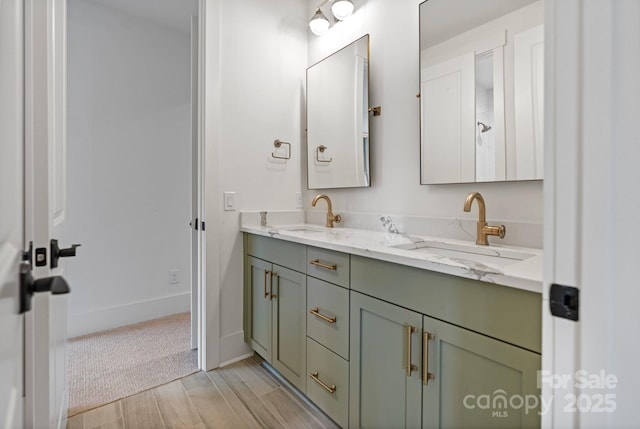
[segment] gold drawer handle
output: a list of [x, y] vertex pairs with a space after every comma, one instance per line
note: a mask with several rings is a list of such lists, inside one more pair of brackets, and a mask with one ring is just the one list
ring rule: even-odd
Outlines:
[[309, 264], [317, 266], [323, 268], [328, 269], [326, 270], [336, 271], [337, 267], [337, 264], [325, 264], [320, 262], [319, 259], [315, 259], [310, 261], [309, 260]]
[[334, 394], [337, 388], [335, 384], [330, 386], [328, 385], [318, 378], [318, 371], [314, 371], [316, 372], [311, 372], [307, 375], [317, 383], [321, 385], [325, 390], [332, 394]]
[[405, 327], [407, 336], [406, 363], [406, 376], [411, 377], [413, 371], [417, 371], [418, 370], [417, 366], [411, 363], [412, 347], [412, 334], [417, 332], [419, 330], [415, 327], [408, 324]]
[[309, 314], [310, 313], [322, 319], [331, 324], [335, 324], [337, 319], [337, 317], [336, 316], [330, 317], [324, 315], [320, 313], [318, 308], [317, 307], [309, 310]]
[[424, 385], [428, 385], [429, 380], [433, 380], [435, 378], [433, 374], [428, 372], [428, 345], [429, 341], [435, 339], [435, 335], [428, 332], [424, 330], [423, 337], [423, 370], [422, 377]]
[[267, 298], [269, 297], [269, 293], [267, 287], [268, 280], [267, 279], [268, 275], [272, 272], [270, 271], [265, 270], [264, 273], [264, 297]]

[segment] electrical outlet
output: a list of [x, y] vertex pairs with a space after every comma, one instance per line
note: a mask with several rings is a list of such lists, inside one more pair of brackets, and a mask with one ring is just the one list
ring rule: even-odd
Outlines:
[[169, 284], [172, 285], [179, 284], [179, 270], [170, 270], [169, 273]]
[[296, 192], [296, 208], [298, 209], [302, 209], [303, 207], [302, 197], [302, 193], [300, 192]]

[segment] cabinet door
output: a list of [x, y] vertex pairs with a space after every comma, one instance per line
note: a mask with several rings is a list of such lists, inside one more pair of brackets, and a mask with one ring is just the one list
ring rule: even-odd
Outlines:
[[[422, 372], [432, 373], [433, 377], [423, 388], [423, 427], [428, 428], [524, 428], [540, 426], [539, 407], [540, 392], [537, 388], [537, 372], [540, 367], [540, 355], [483, 335], [425, 316], [423, 324], [424, 358]], [[424, 336], [429, 334], [434, 335], [428, 342]]]
[[246, 275], [249, 277], [245, 281], [248, 287], [248, 292], [249, 306], [248, 310], [251, 318], [247, 321], [250, 328], [250, 343], [252, 348], [268, 362], [272, 362], [271, 349], [272, 327], [272, 304], [269, 287], [270, 275], [272, 268], [272, 264], [249, 256], [247, 258]]
[[[420, 333], [422, 329], [422, 315], [385, 302], [352, 291], [351, 295], [350, 390], [350, 414], [349, 419], [351, 428], [418, 428], [421, 424], [421, 381], [418, 370], [407, 373], [407, 364], [419, 366], [421, 351]], [[411, 327], [415, 328], [415, 332], [410, 333]]]
[[272, 288], [273, 297], [272, 338], [272, 366], [301, 391], [305, 393], [306, 381], [306, 275], [277, 265], [273, 265]]

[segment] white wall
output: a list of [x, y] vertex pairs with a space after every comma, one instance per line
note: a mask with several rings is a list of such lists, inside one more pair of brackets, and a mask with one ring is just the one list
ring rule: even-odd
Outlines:
[[[69, 334], [73, 336], [188, 310], [190, 285], [190, 200], [190, 38], [189, 33], [86, 0], [68, 0], [68, 195], [69, 227], [60, 244], [82, 243], [77, 257], [66, 264], [66, 274], [72, 289], [69, 299]], [[179, 270], [179, 285], [169, 285], [169, 270]]]
[[[307, 47], [306, 33], [308, 16], [305, 3], [298, 0], [247, 0], [219, 1], [207, 2], [207, 7], [220, 6], [219, 22], [207, 22], [207, 32], [219, 25], [219, 70], [207, 70], [208, 97], [219, 97], [219, 130], [213, 141], [218, 159], [205, 165], [208, 171], [218, 170], [218, 176], [207, 182], [206, 186], [219, 186], [220, 192], [216, 197], [221, 204], [223, 191], [236, 191], [236, 211], [211, 213], [208, 201], [207, 259], [212, 244], [218, 247], [220, 258], [220, 272], [212, 275], [219, 275], [220, 289], [220, 363], [225, 363], [249, 351], [243, 340], [242, 311], [243, 287], [243, 269], [242, 236], [239, 230], [239, 210], [288, 210], [296, 208], [296, 193], [301, 191], [301, 164], [304, 160], [301, 148], [303, 144], [304, 79], [306, 67]], [[276, 138], [291, 143], [291, 159], [287, 161], [273, 159], [270, 154], [275, 150], [273, 143]], [[211, 283], [210, 267], [208, 263], [207, 282]], [[211, 225], [211, 219], [219, 218], [219, 225]], [[219, 85], [219, 91], [208, 92]], [[214, 235], [213, 227], [219, 231], [219, 235]]]
[[[419, 90], [419, 0], [356, 0], [356, 13], [346, 21], [335, 26], [324, 36], [318, 37], [309, 32], [308, 65], [312, 64], [365, 34], [370, 33], [370, 105], [382, 107], [382, 116], [371, 118], [370, 140], [372, 165], [371, 188], [336, 190], [326, 190], [334, 203], [334, 212], [379, 212], [440, 217], [477, 218], [477, 212], [464, 213], [462, 209], [465, 197], [471, 191], [481, 191], [487, 203], [487, 217], [489, 221], [498, 220], [542, 223], [542, 182], [532, 182], [420, 186], [419, 169], [419, 99], [415, 97]], [[305, 209], [311, 209], [310, 202], [317, 191], [305, 191], [303, 197]], [[308, 0], [307, 16], [311, 16], [318, 2]], [[303, 190], [307, 180], [303, 177]]]

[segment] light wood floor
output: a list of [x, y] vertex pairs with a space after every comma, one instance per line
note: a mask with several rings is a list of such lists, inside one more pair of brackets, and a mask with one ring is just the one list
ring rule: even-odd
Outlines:
[[199, 372], [178, 380], [77, 415], [69, 419], [67, 429], [113, 428], [152, 429], [168, 428], [289, 428], [337, 428], [336, 424], [323, 414], [311, 408], [296, 397], [259, 364], [259, 358], [250, 358], [226, 367], [208, 372]]

